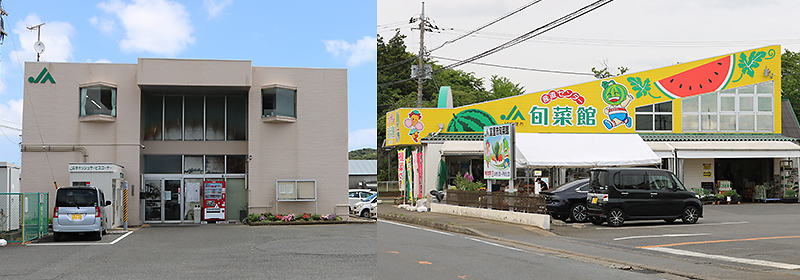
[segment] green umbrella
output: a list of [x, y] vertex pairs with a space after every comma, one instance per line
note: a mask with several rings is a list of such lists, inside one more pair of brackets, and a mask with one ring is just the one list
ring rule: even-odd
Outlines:
[[446, 164], [443, 158], [441, 161], [440, 159], [440, 164], [438, 173], [437, 182], [437, 189], [439, 190], [443, 190], [445, 185], [446, 185], [448, 177], [449, 176]]

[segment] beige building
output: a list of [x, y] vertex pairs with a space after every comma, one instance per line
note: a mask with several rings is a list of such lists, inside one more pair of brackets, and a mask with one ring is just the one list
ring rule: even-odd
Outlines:
[[[54, 205], [55, 186], [98, 186], [104, 190], [116, 217], [121, 217], [124, 182], [128, 184], [128, 224], [193, 222], [195, 206], [203, 205], [205, 181], [225, 182], [225, 220], [240, 220], [249, 213], [312, 213], [346, 215], [348, 174], [347, 153], [347, 74], [345, 69], [253, 67], [250, 61], [162, 59], [139, 59], [137, 64], [59, 63], [28, 62], [25, 66], [26, 81], [24, 95], [21, 191], [26, 192], [50, 192], [50, 206]], [[85, 173], [109, 172], [113, 169], [120, 174], [90, 181]]]

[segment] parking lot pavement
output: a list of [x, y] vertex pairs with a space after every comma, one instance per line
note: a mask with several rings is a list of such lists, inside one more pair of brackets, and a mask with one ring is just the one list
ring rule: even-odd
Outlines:
[[[135, 229], [124, 238], [111, 245], [125, 234], [111, 233], [98, 242], [77, 238], [71, 238], [64, 242], [52, 242], [52, 237], [42, 239], [31, 246], [19, 245], [0, 247], [0, 279], [84, 279], [98, 277], [112, 277], [116, 279], [149, 279], [158, 278], [191, 279], [226, 278], [262, 279], [375, 279], [377, 229], [375, 223], [349, 223], [342, 224], [279, 226], [215, 225], [183, 226], [154, 226]], [[109, 244], [100, 246], [56, 246], [43, 244]]]
[[[564, 254], [591, 260], [602, 260], [623, 267], [639, 267], [689, 278], [712, 279], [795, 279], [800, 275], [799, 271], [732, 262], [725, 260], [672, 254], [640, 248], [641, 244], [650, 244], [658, 240], [640, 239], [613, 240], [615, 238], [629, 236], [636, 231], [636, 235], [657, 235], [660, 230], [668, 234], [675, 232], [687, 232], [681, 223], [667, 226], [663, 221], [657, 222], [647, 221], [626, 223], [621, 229], [604, 226], [596, 226], [589, 223], [576, 226], [570, 222], [561, 226], [552, 226], [550, 231], [536, 227], [430, 212], [413, 212], [397, 208], [391, 205], [382, 204], [378, 208], [379, 219], [392, 220], [460, 233], [473, 235], [530, 248]], [[707, 207], [706, 218], [700, 220], [696, 227], [714, 228], [713, 224], [720, 224], [730, 226], [743, 224], [741, 219], [736, 220], [734, 216], [711, 207]], [[694, 238], [710, 238], [703, 235], [687, 236], [679, 237], [688, 240]], [[720, 231], [731, 230], [720, 226]], [[699, 233], [693, 230], [688, 232]]]

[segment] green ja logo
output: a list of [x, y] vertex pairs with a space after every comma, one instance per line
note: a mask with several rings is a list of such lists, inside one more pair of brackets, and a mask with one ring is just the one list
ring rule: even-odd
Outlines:
[[31, 83], [44, 83], [47, 81], [49, 81], [54, 84], [56, 83], [53, 78], [45, 67], [35, 79], [32, 76], [28, 78], [28, 82]]

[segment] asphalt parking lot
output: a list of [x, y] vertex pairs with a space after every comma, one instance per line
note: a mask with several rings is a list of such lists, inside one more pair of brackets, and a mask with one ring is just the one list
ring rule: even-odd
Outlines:
[[223, 277], [263, 279], [348, 279], [375, 278], [377, 228], [374, 223], [357, 224], [304, 225], [290, 226], [250, 226], [234, 224], [222, 225], [158, 226], [135, 228], [129, 233], [121, 234], [112, 232], [99, 241], [92, 241], [80, 236], [69, 237], [64, 242], [52, 242], [52, 235], [27, 245], [14, 244], [0, 248], [0, 279], [82, 279], [99, 276], [120, 279], [150, 279], [154, 278], [199, 279]]

